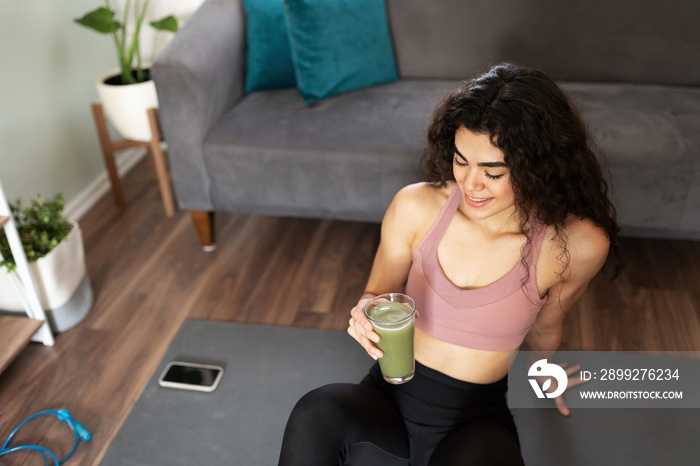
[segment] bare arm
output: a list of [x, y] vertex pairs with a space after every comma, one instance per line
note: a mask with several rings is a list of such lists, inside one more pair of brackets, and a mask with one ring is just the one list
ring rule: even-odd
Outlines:
[[[567, 232], [570, 257], [570, 262], [563, 278], [547, 290], [547, 302], [542, 308], [525, 339], [525, 344], [528, 350], [538, 354], [533, 359], [550, 358], [560, 348], [562, 339], [564, 322], [568, 312], [578, 299], [582, 296], [592, 279], [602, 267], [606, 259], [609, 247], [609, 241], [601, 229], [586, 221], [579, 221]], [[564, 415], [568, 415], [569, 411], [562, 398], [558, 397], [555, 402], [560, 412]], [[578, 370], [576, 366], [566, 370], [569, 375]]]
[[421, 192], [426, 186], [412, 185], [401, 190], [396, 196], [387, 210], [382, 223], [380, 242], [365, 291], [357, 305], [352, 310], [349, 322], [348, 333], [362, 345], [371, 357], [377, 359], [383, 356], [382, 352], [373, 344], [379, 340], [379, 336], [372, 330], [371, 323], [364, 317], [364, 306], [369, 299], [380, 294], [392, 292], [403, 292], [412, 261], [412, 249], [422, 220], [419, 207]]
[[[570, 258], [569, 266], [547, 291], [547, 301], [540, 312], [525, 340], [528, 349], [534, 351], [557, 351], [561, 343], [564, 320], [570, 309], [583, 294], [594, 276], [598, 273], [604, 264], [608, 253], [609, 241], [603, 230], [587, 220], [572, 220], [566, 227], [567, 241]], [[562, 268], [557, 257], [561, 255], [561, 249], [557, 246], [549, 248], [551, 258], [544, 264], [550, 275], [556, 275], [557, 267]]]

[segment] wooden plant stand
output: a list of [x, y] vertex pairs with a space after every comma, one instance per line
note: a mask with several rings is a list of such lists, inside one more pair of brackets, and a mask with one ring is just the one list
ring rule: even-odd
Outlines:
[[33, 339], [40, 341], [45, 345], [50, 346], [54, 345], [54, 339], [44, 311], [37, 293], [36, 286], [28, 264], [22, 243], [14, 221], [11, 216], [11, 210], [6, 198], [1, 182], [0, 185], [0, 230], [4, 231], [16, 264], [16, 274], [10, 274], [10, 280], [19, 296], [26, 313], [27, 317], [5, 316], [0, 316], [0, 373], [8, 366], [28, 343]]
[[174, 202], [170, 186], [169, 178], [164, 156], [160, 143], [163, 139], [160, 127], [157, 110], [153, 108], [148, 110], [148, 116], [152, 137], [152, 141], [140, 141], [125, 139], [111, 142], [103, 108], [101, 103], [93, 103], [91, 107], [106, 166], [110, 180], [115, 204], [120, 208], [125, 207], [125, 200], [114, 157], [115, 152], [132, 148], [146, 146], [150, 155], [152, 169], [159, 185], [161, 195], [166, 216], [171, 218], [174, 214]]

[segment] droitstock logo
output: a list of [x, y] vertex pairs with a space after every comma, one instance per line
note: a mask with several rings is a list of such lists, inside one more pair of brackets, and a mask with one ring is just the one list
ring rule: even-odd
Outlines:
[[[556, 364], [548, 363], [546, 359], [540, 359], [530, 366], [528, 373], [530, 383], [534, 391], [538, 398], [554, 398], [560, 396], [566, 390], [568, 382], [568, 376], [563, 368]], [[552, 387], [552, 378], [556, 379], [557, 383], [556, 389], [552, 392], [546, 392]], [[548, 377], [540, 387], [537, 380], [533, 377]]]

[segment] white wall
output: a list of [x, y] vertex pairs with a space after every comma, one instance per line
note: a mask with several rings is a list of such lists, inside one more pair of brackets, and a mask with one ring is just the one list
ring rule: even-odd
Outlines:
[[[76, 199], [97, 180], [108, 183], [104, 177], [104, 165], [89, 105], [98, 100], [94, 82], [101, 74], [117, 66], [116, 52], [111, 36], [101, 35], [74, 23], [73, 19], [103, 4], [102, 0], [8, 0], [0, 2], [0, 177], [9, 200], [21, 197], [26, 200], [39, 194], [49, 197], [61, 190], [68, 202]], [[178, 17], [186, 17], [200, 5], [203, 0], [151, 0], [150, 17], [160, 18], [174, 11]], [[112, 0], [112, 5], [117, 9], [124, 0]], [[159, 48], [164, 44], [163, 39], [159, 37]], [[152, 36], [143, 39], [150, 41]]]

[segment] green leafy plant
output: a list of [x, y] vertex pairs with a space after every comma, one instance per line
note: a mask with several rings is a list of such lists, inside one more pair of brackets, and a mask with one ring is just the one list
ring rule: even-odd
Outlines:
[[[30, 200], [30, 205], [22, 208], [22, 200], [18, 199], [9, 205], [13, 217], [28, 261], [35, 261], [45, 256], [67, 237], [72, 227], [70, 221], [64, 217], [63, 212], [65, 201], [61, 192], [52, 199], [45, 199], [40, 196], [35, 199]], [[3, 230], [0, 230], [0, 252], [4, 260], [0, 261], [0, 266], [4, 266], [10, 273], [16, 266], [7, 238]]]
[[[149, 2], [149, 0], [126, 0], [124, 11], [124, 17], [122, 22], [115, 19], [116, 13], [110, 4], [109, 0], [105, 0], [105, 5], [87, 13], [81, 18], [76, 18], [74, 21], [99, 33], [112, 35], [116, 46], [121, 74], [122, 84], [131, 84], [150, 80], [142, 67], [139, 43], [141, 28]], [[148, 23], [155, 29], [162, 31], [169, 31], [175, 33], [179, 28], [177, 19], [171, 15], [162, 19]], [[129, 34], [126, 26], [130, 16], [134, 23], [133, 31]]]

